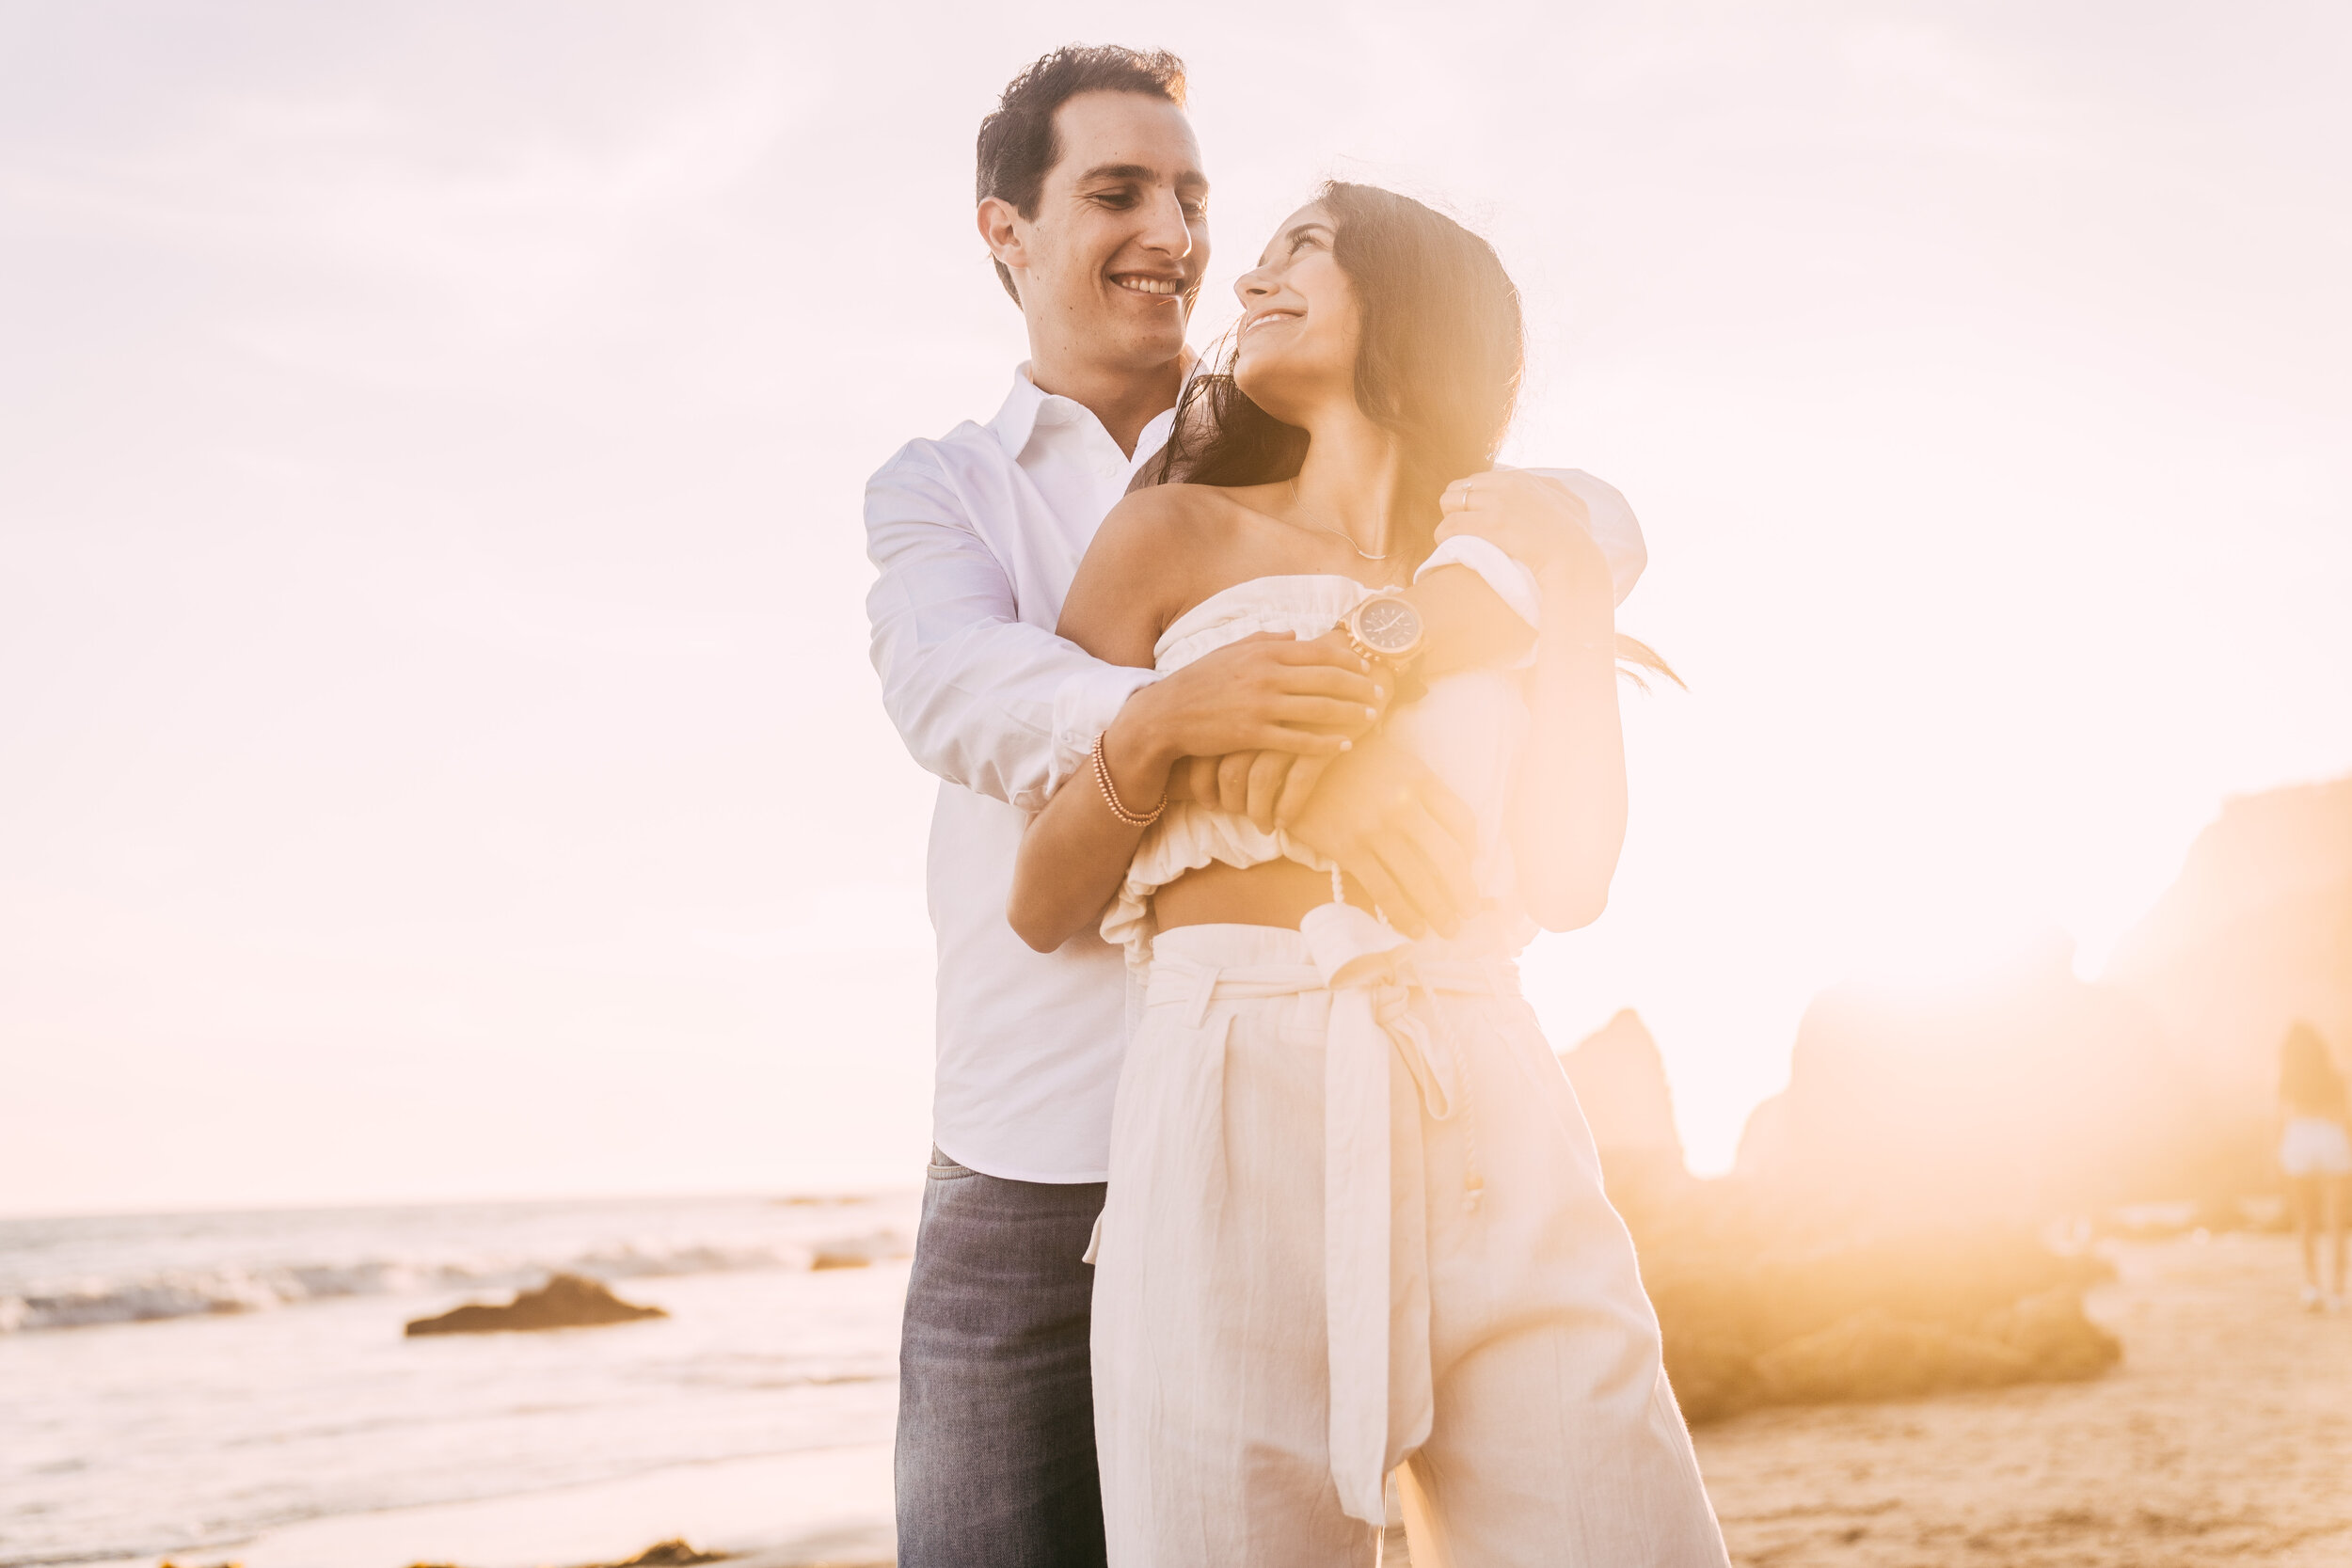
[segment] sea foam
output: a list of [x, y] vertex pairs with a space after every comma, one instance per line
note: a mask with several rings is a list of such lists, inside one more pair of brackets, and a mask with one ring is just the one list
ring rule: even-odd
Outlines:
[[612, 1281], [761, 1270], [852, 1267], [909, 1254], [912, 1243], [900, 1230], [884, 1228], [787, 1242], [750, 1244], [691, 1241], [607, 1243], [585, 1250], [532, 1255], [375, 1257], [339, 1261], [252, 1263], [155, 1269], [32, 1282], [0, 1295], [0, 1334], [245, 1313], [354, 1297], [514, 1290], [534, 1286], [560, 1272]]

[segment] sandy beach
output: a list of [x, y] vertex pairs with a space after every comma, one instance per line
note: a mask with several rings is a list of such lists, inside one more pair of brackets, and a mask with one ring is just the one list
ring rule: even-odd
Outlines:
[[1760, 1411], [1698, 1432], [1698, 1450], [1736, 1561], [1744, 1568], [1921, 1568], [1995, 1563], [2010, 1568], [2199, 1568], [2218, 1564], [2340, 1565], [2352, 1560], [2352, 1316], [2312, 1317], [2298, 1310], [2292, 1239], [2233, 1233], [2211, 1240], [2118, 1246], [2119, 1279], [2091, 1292], [2090, 1313], [2124, 1339], [2123, 1364], [2095, 1383], [2025, 1387], [1896, 1404]]

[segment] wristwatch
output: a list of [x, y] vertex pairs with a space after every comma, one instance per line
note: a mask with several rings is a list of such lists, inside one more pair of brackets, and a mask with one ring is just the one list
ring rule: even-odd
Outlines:
[[1422, 617], [1410, 601], [1393, 593], [1381, 593], [1363, 599], [1341, 624], [1352, 646], [1361, 657], [1379, 659], [1401, 671], [1422, 653], [1426, 636]]

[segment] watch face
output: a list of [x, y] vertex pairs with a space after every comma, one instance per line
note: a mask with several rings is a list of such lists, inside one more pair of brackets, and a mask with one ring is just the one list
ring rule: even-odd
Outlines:
[[1379, 598], [1366, 602], [1358, 614], [1358, 634], [1367, 645], [1383, 654], [1397, 655], [1410, 651], [1418, 642], [1422, 634], [1421, 617], [1411, 604], [1400, 598]]

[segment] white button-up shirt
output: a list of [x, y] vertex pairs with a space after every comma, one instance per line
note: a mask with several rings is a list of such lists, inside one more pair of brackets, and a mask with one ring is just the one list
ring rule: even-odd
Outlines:
[[[949, 1158], [987, 1175], [1064, 1184], [1105, 1180], [1112, 1100], [1126, 1040], [1124, 956], [1089, 928], [1049, 955], [1034, 952], [1011, 929], [1005, 915], [1017, 849], [1029, 816], [1079, 765], [1132, 691], [1156, 678], [1154, 672], [1104, 664], [1055, 634], [1065, 595], [1096, 529], [1168, 437], [1173, 410], [1148, 424], [1129, 457], [1084, 405], [1037, 388], [1025, 362], [994, 419], [906, 445], [869, 480], [865, 499], [869, 554], [880, 574], [868, 598], [872, 653], [887, 710], [917, 763], [941, 780], [929, 847], [928, 902], [938, 945], [934, 1142]], [[1579, 472], [1552, 473], [1584, 498], [1623, 598], [1645, 562], [1638, 526], [1617, 492]], [[1533, 625], [1538, 603], [1532, 577], [1482, 540], [1451, 540], [1422, 570], [1453, 561], [1478, 570]]]

